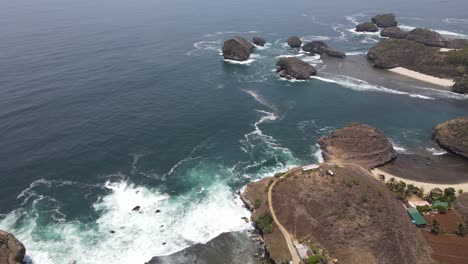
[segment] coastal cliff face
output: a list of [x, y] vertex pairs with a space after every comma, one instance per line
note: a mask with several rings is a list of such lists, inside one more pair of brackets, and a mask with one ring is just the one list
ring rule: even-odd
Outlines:
[[354, 124], [334, 131], [327, 136], [321, 138], [318, 142], [321, 147], [325, 160], [327, 161], [350, 162], [358, 164], [366, 168], [372, 168], [386, 163], [392, 160], [396, 157], [396, 152], [391, 143], [380, 130], [374, 128], [363, 124]]
[[22, 264], [25, 256], [26, 251], [24, 245], [11, 234], [0, 230], [0, 264]]
[[449, 151], [464, 157], [468, 159], [468, 117], [462, 117], [454, 119], [441, 123], [434, 127], [434, 137], [438, 144]]

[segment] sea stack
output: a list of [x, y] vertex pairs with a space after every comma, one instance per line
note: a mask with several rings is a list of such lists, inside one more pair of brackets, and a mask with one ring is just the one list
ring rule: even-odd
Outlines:
[[468, 158], [468, 116], [453, 119], [439, 124], [433, 128], [434, 137], [438, 144], [443, 148], [455, 154], [459, 155], [463, 157]]
[[293, 48], [297, 48], [301, 47], [302, 43], [302, 42], [299, 37], [295, 36], [292, 36], [287, 39], [287, 41], [288, 45]]
[[241, 37], [235, 37], [225, 41], [223, 47], [222, 46], [222, 51], [224, 59], [239, 61], [244, 61], [249, 59], [250, 58], [250, 54], [252, 53], [254, 49], [254, 45], [249, 42], [245, 39]]
[[260, 37], [253, 37], [252, 41], [255, 45], [260, 46], [264, 46], [266, 43], [265, 39], [264, 39]]
[[22, 264], [25, 256], [26, 250], [24, 246], [20, 241], [16, 239], [14, 235], [0, 230], [0, 264]]
[[325, 161], [331, 161], [355, 163], [367, 168], [373, 168], [387, 163], [396, 158], [396, 152], [390, 142], [381, 131], [368, 125], [355, 123], [340, 129], [336, 129], [327, 136], [321, 138], [318, 142], [321, 147]]
[[446, 47], [448, 43], [446, 39], [444, 38], [438, 33], [434, 31], [427, 29], [421, 28], [417, 28], [408, 32], [407, 37], [407, 39], [415, 41], [419, 43], [429, 46], [442, 47]]
[[398, 27], [389, 27], [387, 28], [383, 28], [380, 33], [380, 36], [385, 37], [401, 39], [406, 39], [408, 34], [408, 32], [404, 31]]
[[370, 20], [379, 27], [382, 28], [396, 27], [398, 24], [395, 18], [395, 15], [390, 13], [386, 13], [388, 14], [380, 14], [375, 16]]
[[316, 69], [311, 65], [297, 58], [293, 57], [284, 57], [279, 59], [276, 65], [276, 69], [280, 76], [287, 79], [307, 79], [311, 76], [316, 74]]

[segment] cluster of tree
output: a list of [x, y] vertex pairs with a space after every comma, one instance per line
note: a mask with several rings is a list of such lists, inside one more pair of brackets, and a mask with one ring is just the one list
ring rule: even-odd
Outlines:
[[441, 201], [446, 202], [450, 205], [455, 199], [456, 197], [456, 193], [455, 189], [450, 187], [451, 188], [447, 188], [442, 191], [441, 189], [437, 188], [432, 189], [428, 194], [424, 196], [424, 199], [429, 202], [432, 203], [437, 200]]
[[435, 218], [432, 222], [430, 229], [430, 232], [434, 234], [439, 234], [441, 230], [440, 229], [440, 225], [439, 223]]
[[422, 198], [424, 195], [424, 190], [423, 188], [419, 188], [411, 184], [407, 185], [406, 184], [405, 182], [401, 181], [397, 181], [393, 178], [391, 178], [386, 184], [389, 189], [393, 191], [396, 195], [398, 199], [403, 200], [407, 198], [412, 195], [416, 195]]

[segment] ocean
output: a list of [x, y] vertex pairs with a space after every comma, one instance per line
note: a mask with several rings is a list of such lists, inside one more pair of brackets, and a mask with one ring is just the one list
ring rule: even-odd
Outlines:
[[[393, 11], [403, 28], [426, 27], [454, 37], [468, 38], [468, 1], [355, 1], [335, 0], [320, 2], [303, 1], [231, 1], [143, 0], [139, 1], [41, 0], [37, 1], [3, 1], [0, 11], [0, 158], [0, 228], [16, 235], [26, 245], [28, 259], [41, 264], [78, 263], [143, 263], [155, 256], [171, 254], [194, 244], [207, 242], [223, 232], [253, 229], [240, 217], [251, 216], [235, 193], [251, 182], [295, 166], [319, 162], [321, 157], [316, 140], [333, 130], [355, 121], [369, 124], [384, 131], [399, 152], [441, 151], [431, 139], [431, 128], [438, 123], [468, 113], [468, 97], [437, 89], [430, 85], [370, 68], [365, 58], [366, 51], [381, 39], [378, 34], [358, 34], [352, 30], [357, 22], [368, 21], [374, 14]], [[223, 40], [238, 35], [250, 39], [255, 36], [264, 37], [269, 44], [256, 50], [249, 61], [241, 63], [225, 62], [220, 55]], [[317, 66], [319, 76], [306, 82], [281, 80], [274, 71], [279, 56], [295, 56]], [[287, 47], [285, 39], [295, 34], [306, 40], [322, 40], [348, 54], [344, 62], [318, 56], [309, 56]], [[131, 210], [140, 205], [139, 213]]]

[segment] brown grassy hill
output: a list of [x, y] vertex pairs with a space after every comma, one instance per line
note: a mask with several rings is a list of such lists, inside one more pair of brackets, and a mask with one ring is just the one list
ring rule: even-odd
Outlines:
[[[338, 258], [340, 263], [433, 263], [430, 257], [430, 249], [418, 229], [412, 224], [401, 203], [397, 201], [393, 193], [362, 169], [348, 165], [341, 167], [326, 165], [321, 165], [325, 169], [333, 169], [335, 176], [320, 176], [316, 173], [304, 172], [300, 170], [288, 177], [280, 180], [273, 190], [273, 206], [280, 222], [297, 240], [309, 239], [327, 250], [334, 257]], [[262, 185], [269, 180], [265, 178], [264, 182], [254, 183], [246, 189], [246, 193], [254, 193], [254, 189], [262, 191]], [[270, 244], [277, 241], [265, 241]]]

